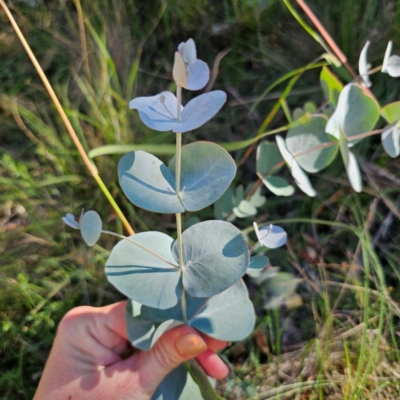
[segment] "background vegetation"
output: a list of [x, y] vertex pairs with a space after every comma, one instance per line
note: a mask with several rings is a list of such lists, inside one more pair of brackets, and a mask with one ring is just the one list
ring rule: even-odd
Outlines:
[[[397, 399], [400, 393], [398, 340], [400, 307], [399, 186], [398, 161], [385, 155], [378, 137], [371, 137], [356, 149], [362, 163], [364, 189], [360, 195], [352, 191], [340, 162], [312, 179], [318, 195], [311, 199], [297, 190], [295, 196], [283, 198], [267, 193], [267, 203], [259, 209], [258, 222], [280, 220], [290, 237], [286, 248], [267, 253], [272, 263], [299, 278], [298, 295], [278, 308], [264, 310], [264, 286], [248, 279], [248, 286], [258, 312], [257, 330], [251, 338], [228, 348], [223, 355], [232, 367], [232, 375], [220, 385], [220, 393], [227, 398], [261, 398]], [[14, 1], [11, 9], [60, 98], [71, 121], [87, 151], [106, 145], [117, 145], [120, 152], [128, 145], [141, 145], [167, 161], [174, 152], [165, 142], [174, 143], [174, 134], [150, 132], [126, 105], [135, 96], [159, 93], [170, 80], [174, 50], [179, 42], [193, 36], [202, 59], [219, 70], [213, 87], [228, 92], [228, 101], [218, 117], [196, 132], [196, 139], [230, 143], [255, 137], [260, 127], [273, 129], [288, 123], [278, 101], [288, 82], [287, 80], [263, 96], [267, 88], [280, 77], [315, 60], [325, 50], [301, 27], [280, 0], [228, 0], [208, 2], [204, 0], [136, 1], [114, 0], [49, 1]], [[32, 399], [60, 318], [72, 307], [85, 304], [99, 306], [121, 300], [120, 294], [106, 281], [103, 269], [113, 239], [104, 238], [89, 250], [77, 233], [65, 228], [60, 218], [68, 211], [79, 215], [82, 208], [98, 210], [110, 229], [122, 232], [122, 226], [97, 185], [89, 175], [37, 75], [4, 14], [0, 12], [0, 132], [0, 398], [5, 399]], [[395, 0], [336, 1], [310, 0], [309, 4], [355, 68], [365, 40], [371, 40], [370, 59], [374, 66], [380, 64], [388, 38], [394, 41], [395, 54], [399, 47], [400, 3]], [[136, 231], [155, 229], [174, 234], [173, 218], [151, 214], [132, 206], [120, 192], [116, 170], [119, 155], [109, 154], [93, 157], [100, 174]], [[304, 72], [285, 100], [292, 111], [312, 99], [318, 106], [324, 102], [319, 83], [320, 68]], [[255, 183], [255, 149], [244, 148], [232, 153], [240, 168], [235, 184]], [[380, 102], [399, 100], [400, 81], [381, 74], [374, 74], [372, 89]], [[251, 218], [234, 221], [240, 229], [249, 228]], [[211, 208], [196, 214], [201, 220], [214, 216]], [[187, 144], [195, 139], [185, 134]], [[292, 5], [306, 18], [293, 0]]]

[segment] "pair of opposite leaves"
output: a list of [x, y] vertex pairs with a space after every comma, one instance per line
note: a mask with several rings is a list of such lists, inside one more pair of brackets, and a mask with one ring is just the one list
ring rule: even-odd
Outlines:
[[[153, 129], [159, 131], [167, 131], [171, 130], [176, 133], [183, 133], [196, 129], [212, 118], [220, 109], [226, 100], [226, 94], [222, 91], [217, 90], [198, 96], [192, 100], [184, 107], [178, 103], [177, 99], [173, 93], [165, 91], [155, 96], [134, 98], [129, 104], [130, 109], [137, 109], [140, 117], [144, 124]], [[196, 49], [194, 40], [190, 39], [186, 42], [182, 42], [178, 47], [178, 51], [175, 54], [175, 60], [173, 70], [173, 76], [175, 81], [178, 86], [191, 90], [198, 90], [204, 87], [207, 83], [209, 79], [209, 69], [206, 63], [197, 59]]]

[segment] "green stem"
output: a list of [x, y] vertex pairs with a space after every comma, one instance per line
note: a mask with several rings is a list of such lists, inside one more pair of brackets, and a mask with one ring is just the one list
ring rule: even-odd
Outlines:
[[125, 228], [130, 235], [134, 235], [135, 233], [124, 215], [112, 196], [110, 192], [107, 188], [99, 175], [94, 175], [94, 178], [105, 196], [106, 197], [123, 224]]
[[[175, 190], [178, 198], [180, 194], [181, 164], [182, 133], [176, 133], [176, 137], [175, 174]], [[176, 213], [177, 239], [178, 243], [179, 265], [179, 269], [182, 277], [183, 273], [183, 264], [184, 266], [183, 257], [182, 232], [182, 213]], [[182, 87], [178, 85], [176, 90], [177, 96], [177, 117], [178, 121], [180, 120], [182, 97]], [[187, 323], [186, 301], [184, 288], [182, 283], [182, 294], [181, 298], [182, 312], [184, 322]]]
[[181, 213], [176, 213], [177, 236], [178, 242], [179, 265], [179, 267], [182, 274], [183, 271], [183, 260], [182, 241], [182, 222]]

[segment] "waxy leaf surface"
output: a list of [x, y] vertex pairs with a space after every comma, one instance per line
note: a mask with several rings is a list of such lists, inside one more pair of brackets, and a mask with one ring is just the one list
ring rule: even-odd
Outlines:
[[181, 365], [168, 374], [164, 379], [153, 396], [152, 400], [218, 400], [223, 399], [217, 395], [213, 386], [215, 381], [206, 375], [204, 371], [199, 365], [196, 360], [192, 359], [186, 363]]
[[361, 192], [362, 188], [362, 183], [361, 176], [358, 164], [356, 159], [354, 155], [349, 148], [349, 144], [346, 137], [342, 131], [339, 131], [339, 138], [338, 143], [340, 151], [343, 161], [349, 180], [353, 188], [357, 192]]
[[118, 166], [120, 184], [127, 198], [134, 204], [140, 207], [154, 212], [167, 213], [174, 213], [187, 211], [197, 211], [215, 202], [228, 188], [236, 173], [236, 166], [231, 156], [221, 147], [213, 143], [205, 142], [197, 142], [183, 147], [181, 153], [181, 168], [180, 195], [178, 196], [175, 189], [175, 157], [167, 168], [161, 161], [151, 154], [141, 151], [133, 152], [122, 157]]
[[255, 221], [253, 224], [255, 232], [260, 244], [268, 248], [272, 249], [280, 247], [286, 243], [287, 238], [287, 234], [281, 227], [270, 224], [263, 227], [259, 229], [257, 224]]
[[[177, 123], [177, 100], [174, 94], [167, 91], [161, 93], [154, 96], [146, 97], [138, 97], [129, 102], [129, 108], [138, 110], [140, 118], [144, 124], [152, 129], [159, 131], [171, 131]], [[183, 106], [181, 106], [181, 110], [183, 110]]]
[[276, 140], [278, 147], [289, 169], [299, 188], [310, 197], [315, 197], [316, 193], [310, 182], [308, 177], [299, 165], [292, 154], [288, 150], [285, 141], [281, 136], [277, 135]]
[[273, 176], [266, 176], [262, 178], [262, 180], [265, 186], [273, 193], [278, 196], [289, 196], [293, 195], [295, 191], [294, 186], [289, 184], [287, 181], [282, 178]]
[[102, 226], [102, 220], [97, 212], [91, 210], [84, 213], [82, 218], [80, 228], [81, 226], [81, 233], [83, 238], [88, 245], [89, 246], [93, 246], [98, 240], [101, 234]]
[[132, 203], [144, 209], [155, 212], [166, 213], [179, 213], [184, 212], [184, 208], [181, 203], [175, 191], [175, 175], [161, 160], [149, 153], [142, 151], [137, 151], [129, 153], [122, 157], [118, 165], [118, 169], [119, 181], [125, 195]]
[[384, 149], [389, 155], [390, 157], [395, 158], [399, 156], [400, 154], [400, 129], [397, 125], [393, 125], [386, 129], [382, 134], [382, 145]]
[[276, 143], [264, 141], [259, 144], [257, 148], [256, 161], [256, 169], [258, 174], [263, 175], [270, 175], [274, 172], [278, 171], [282, 166], [278, 167], [277, 166], [282, 163], [283, 159]]
[[163, 380], [152, 397], [152, 400], [203, 400], [203, 397], [199, 388], [187, 370], [185, 364], [182, 364], [170, 372]]
[[249, 261], [249, 254], [247, 245], [240, 231], [231, 224], [223, 221], [206, 221], [194, 225], [184, 231], [182, 236], [183, 248], [183, 272], [179, 272], [177, 242], [168, 236], [158, 232], [146, 232], [137, 234], [119, 242], [113, 249], [106, 264], [106, 273], [110, 282], [116, 286], [122, 293], [139, 303], [152, 307], [163, 309], [170, 308], [177, 304], [181, 294], [181, 274], [185, 290], [194, 297], [209, 297], [222, 292], [239, 280], [247, 269]]
[[64, 223], [72, 228], [76, 229], [80, 229], [80, 225], [75, 219], [74, 215], [70, 213], [67, 213], [65, 217], [62, 217], [62, 219]]
[[382, 139], [382, 144], [385, 150], [390, 156], [394, 158], [400, 155], [400, 129], [399, 125], [400, 117], [400, 101], [398, 101], [385, 105], [387, 106], [382, 107], [381, 112], [382, 117], [390, 124], [393, 125], [387, 127], [383, 132], [381, 137]]
[[382, 65], [381, 73], [387, 73], [387, 66], [389, 59], [391, 55], [393, 45], [392, 41], [389, 41], [386, 49]]
[[267, 188], [273, 193], [278, 196], [292, 196], [295, 188], [282, 178], [273, 176], [270, 176], [283, 166], [278, 166], [282, 163], [283, 159], [276, 143], [266, 141], [262, 141], [257, 148], [256, 163], [257, 174]]
[[242, 200], [238, 205], [233, 208], [233, 213], [239, 218], [245, 218], [256, 215], [257, 214], [257, 210], [255, 206], [254, 206], [249, 202], [245, 200]]
[[143, 123], [152, 129], [159, 131], [170, 131], [184, 133], [198, 128], [210, 120], [221, 108], [226, 100], [226, 94], [222, 91], [218, 90], [202, 94], [191, 100], [185, 107], [181, 106], [181, 112], [179, 121], [177, 114], [177, 99], [173, 93], [166, 91], [154, 96], [136, 98], [129, 103], [130, 109], [137, 109], [140, 117]]
[[[209, 336], [222, 341], [230, 341], [241, 340], [251, 333], [255, 322], [255, 317], [253, 305], [249, 299], [247, 289], [243, 281], [239, 280], [225, 291], [210, 298], [197, 298], [185, 293], [187, 316], [187, 324], [195, 328]], [[134, 346], [143, 350], [147, 350], [151, 348], [165, 331], [183, 323], [182, 306], [181, 301], [174, 307], [164, 310], [143, 306], [128, 300], [126, 316], [128, 337]]]
[[230, 215], [232, 211], [234, 204], [234, 198], [233, 191], [231, 187], [229, 187], [225, 192], [214, 204], [214, 214], [215, 218], [220, 220], [224, 219]]
[[361, 87], [355, 84], [347, 84], [340, 94], [338, 106], [326, 125], [326, 132], [339, 139], [341, 129], [349, 142], [350, 147], [362, 139], [356, 139], [352, 140], [352, 136], [371, 131], [374, 127], [379, 117], [379, 107], [376, 101], [367, 95]]
[[269, 259], [267, 256], [261, 255], [257, 255], [250, 258], [250, 264], [248, 270], [247, 268], [246, 274], [253, 278], [260, 276], [260, 275], [264, 269], [269, 263]]
[[129, 237], [128, 240], [123, 240], [114, 247], [107, 262], [105, 271], [110, 282], [120, 291], [128, 297], [142, 304], [163, 309], [169, 308], [176, 305], [181, 296], [180, 275], [177, 264], [171, 253], [171, 247], [174, 240], [163, 233], [157, 232], [144, 232]]
[[[236, 173], [236, 165], [229, 153], [221, 147], [213, 143], [207, 142], [197, 142], [183, 147], [181, 154], [181, 180], [180, 184], [181, 190], [179, 197], [184, 208], [189, 211], [196, 211], [202, 209], [215, 202], [226, 191], [233, 179]], [[175, 164], [176, 160], [174, 156], [169, 165], [170, 171], [175, 171]]]
[[203, 88], [209, 80], [210, 72], [207, 64], [201, 60], [197, 59], [197, 53], [195, 43], [192, 38], [187, 41], [181, 43], [178, 47], [178, 52], [175, 53], [175, 60], [173, 68], [173, 77], [177, 85], [181, 86], [189, 90], [198, 90]]
[[400, 56], [396, 55], [393, 55], [389, 57], [386, 67], [387, 71], [387, 73], [392, 77], [399, 77], [400, 75]]
[[359, 73], [361, 77], [364, 81], [367, 87], [371, 87], [372, 85], [368, 73], [369, 67], [367, 57], [368, 48], [370, 44], [370, 41], [367, 41], [362, 50], [360, 54], [359, 61]]
[[292, 154], [296, 154], [295, 159], [304, 170], [311, 173], [318, 172], [327, 167], [334, 159], [337, 153], [338, 146], [335, 144], [325, 147], [328, 143], [332, 143], [325, 132], [325, 128], [327, 121], [326, 117], [321, 115], [305, 115], [290, 128], [286, 137], [286, 144], [288, 149]]
[[226, 101], [227, 96], [225, 92], [218, 90], [205, 93], [200, 95], [191, 100], [184, 108], [181, 114], [181, 119], [173, 128], [173, 132], [185, 132], [197, 129], [216, 115]]
[[[183, 247], [183, 260], [184, 264], [183, 281], [183, 285], [185, 289], [191, 296], [198, 297], [206, 297], [213, 296], [225, 290], [241, 278], [246, 271], [249, 263], [249, 253], [247, 244], [239, 230], [230, 223], [222, 221], [207, 221], [197, 224], [184, 231], [182, 235]], [[178, 261], [178, 244], [176, 240], [173, 246], [173, 254]]]
[[266, 199], [265, 196], [261, 195], [261, 187], [259, 187], [250, 198], [249, 201], [249, 202], [252, 206], [257, 207], [257, 208], [262, 206], [266, 203]]
[[356, 192], [361, 192], [362, 190], [362, 180], [360, 170], [355, 156], [349, 149], [348, 158], [348, 163], [347, 168], [346, 168], [349, 180], [353, 188]]

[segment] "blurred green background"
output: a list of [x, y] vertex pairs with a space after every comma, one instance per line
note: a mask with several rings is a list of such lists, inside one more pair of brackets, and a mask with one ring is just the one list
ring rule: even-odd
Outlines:
[[[258, 311], [257, 331], [252, 337], [225, 350], [224, 357], [234, 370], [219, 392], [228, 398], [248, 398], [269, 390], [270, 398], [327, 398], [347, 390], [347, 398], [375, 398], [374, 390], [384, 382], [390, 382], [381, 389], [397, 398], [399, 376], [397, 342], [398, 315], [394, 305], [399, 299], [399, 193], [398, 161], [387, 157], [377, 136], [366, 139], [356, 152], [363, 158], [364, 193], [357, 195], [350, 188], [340, 161], [311, 179], [319, 195], [312, 200], [299, 191], [289, 199], [269, 195], [257, 218], [261, 221], [280, 220], [294, 221], [285, 225], [290, 238], [287, 248], [268, 253], [271, 263], [300, 278], [300, 303], [264, 311], [262, 303], [263, 290], [250, 279], [247, 284]], [[289, 72], [309, 64], [325, 51], [298, 23], [281, 0], [176, 0], [166, 1], [88, 0], [62, 1], [19, 0], [8, 3], [11, 10], [60, 99], [87, 152], [108, 145], [141, 145], [167, 162], [171, 156], [167, 146], [174, 143], [174, 134], [151, 132], [127, 106], [130, 99], [174, 89], [171, 74], [174, 51], [179, 43], [191, 37], [196, 41], [198, 56], [218, 72], [212, 88], [227, 91], [228, 101], [217, 117], [193, 134], [184, 135], [185, 144], [200, 139], [225, 144], [254, 137], [286, 88], [287, 80], [260, 99], [267, 87]], [[60, 218], [69, 211], [78, 216], [83, 208], [98, 210], [108, 230], [124, 232], [120, 222], [81, 160], [39, 78], [2, 10], [0, 23], [0, 399], [31, 399], [37, 384], [60, 319], [70, 309], [79, 305], [99, 306], [123, 299], [107, 281], [102, 268], [115, 240], [105, 237], [93, 248], [87, 248], [77, 233], [65, 227]], [[380, 65], [389, 38], [394, 41], [394, 53], [400, 49], [400, 2], [393, 0], [308, 0], [310, 6], [356, 70], [359, 54], [366, 41], [370, 40], [369, 60], [374, 67]], [[157, 230], [174, 235], [174, 216], [156, 215], [136, 208], [125, 199], [118, 185], [117, 171], [118, 153], [93, 157], [99, 173], [136, 231]], [[286, 99], [291, 111], [311, 100], [320, 106], [324, 101], [319, 82], [320, 68], [304, 72]], [[379, 73], [372, 76], [374, 94], [382, 104], [399, 99], [400, 81]], [[235, 183], [246, 185], [256, 181], [255, 154], [245, 148], [231, 153], [240, 166]], [[345, 377], [344, 385], [324, 364], [330, 362], [336, 332], [349, 332], [359, 325], [360, 338], [350, 335], [335, 373]], [[386, 343], [371, 346], [377, 359], [385, 361], [395, 373], [377, 371], [360, 356], [375, 328]], [[314, 373], [281, 370], [294, 350], [305, 350], [300, 358], [305, 366], [311, 356]], [[273, 129], [288, 123], [280, 107], [267, 128]], [[295, 392], [281, 396], [274, 388], [297, 384]], [[214, 217], [211, 207], [195, 215], [202, 220]], [[251, 226], [252, 219], [234, 221], [241, 230]], [[348, 225], [350, 230], [340, 230], [328, 225], [336, 222]], [[365, 233], [364, 241], [350, 232], [353, 227]], [[311, 25], [299, 6], [292, 0], [293, 7]], [[351, 385], [358, 373], [362, 390]], [[303, 385], [308, 379], [316, 383], [312, 388]], [[359, 323], [375, 318], [367, 328]], [[371, 379], [378, 374], [383, 382]], [[369, 263], [369, 275], [363, 270]], [[184, 102], [190, 100], [186, 91]]]

